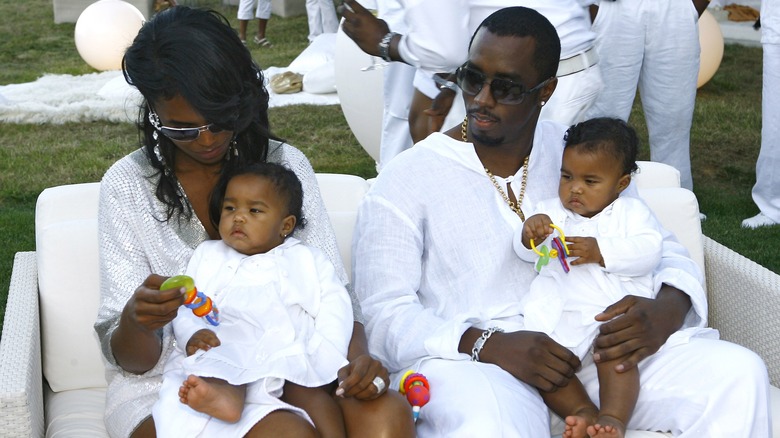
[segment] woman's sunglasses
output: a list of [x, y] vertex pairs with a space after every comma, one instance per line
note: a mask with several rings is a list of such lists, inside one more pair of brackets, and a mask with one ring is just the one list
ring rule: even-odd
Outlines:
[[515, 105], [522, 103], [526, 96], [544, 87], [553, 78], [548, 78], [532, 88], [527, 90], [524, 85], [508, 79], [498, 78], [494, 78], [488, 82], [486, 74], [465, 65], [457, 70], [456, 75], [459, 86], [464, 93], [471, 95], [476, 95], [481, 91], [486, 83], [489, 84], [492, 96], [498, 103]]
[[181, 142], [190, 142], [195, 140], [199, 137], [201, 133], [207, 130], [214, 134], [218, 134], [226, 130], [212, 123], [198, 127], [184, 128], [174, 128], [161, 125], [159, 117], [150, 107], [148, 118], [153, 127], [171, 140]]

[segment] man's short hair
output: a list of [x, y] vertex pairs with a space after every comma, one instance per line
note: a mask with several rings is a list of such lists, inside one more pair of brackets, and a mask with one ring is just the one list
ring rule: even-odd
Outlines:
[[560, 40], [554, 26], [541, 14], [533, 9], [518, 6], [504, 8], [497, 11], [488, 16], [478, 27], [471, 39], [469, 46], [469, 50], [476, 34], [480, 29], [485, 28], [490, 32], [498, 36], [531, 37], [536, 41], [533, 57], [533, 65], [540, 75], [539, 80], [556, 76], [560, 55]]

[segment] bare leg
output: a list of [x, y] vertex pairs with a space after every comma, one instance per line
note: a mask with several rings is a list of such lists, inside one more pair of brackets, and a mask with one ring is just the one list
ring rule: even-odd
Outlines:
[[412, 414], [411, 407], [405, 398], [398, 391], [390, 390], [381, 396], [373, 400], [360, 400], [353, 398], [336, 398], [343, 414], [348, 436], [358, 438], [364, 437], [381, 438], [410, 438], [415, 437], [415, 429]]
[[560, 388], [553, 392], [539, 392], [548, 407], [565, 420], [565, 429], [563, 437], [568, 438], [588, 438], [587, 429], [595, 424], [598, 414], [598, 409], [590, 399], [582, 384], [576, 376], [569, 381], [567, 386]]
[[258, 39], [262, 39], [265, 38], [268, 19], [258, 19], [258, 30], [257, 35]]
[[248, 20], [239, 20], [239, 37], [242, 42], [246, 42], [247, 21]]
[[615, 360], [597, 364], [601, 407], [598, 420], [594, 426], [588, 428], [588, 433], [591, 437], [606, 438], [624, 438], [626, 431], [626, 425], [635, 407], [639, 392], [639, 371], [635, 368], [622, 373], [618, 373], [613, 369], [621, 360]]
[[277, 410], [269, 414], [256, 424], [245, 436], [248, 438], [318, 438], [318, 434], [308, 421], [296, 413], [284, 410]]
[[180, 401], [193, 409], [224, 421], [234, 423], [240, 419], [244, 406], [246, 389], [245, 385], [232, 385], [224, 380], [210, 377], [206, 378], [190, 375], [183, 383], [179, 390]]
[[131, 433], [130, 438], [156, 438], [156, 431], [154, 421], [151, 415], [140, 423], [138, 427]]
[[335, 385], [326, 385], [322, 387], [311, 388], [298, 385], [287, 381], [285, 384], [282, 400], [307, 412], [314, 423], [317, 430], [322, 438], [327, 438], [346, 437], [346, 432], [343, 417], [341, 411], [331, 395], [331, 392], [335, 389]]

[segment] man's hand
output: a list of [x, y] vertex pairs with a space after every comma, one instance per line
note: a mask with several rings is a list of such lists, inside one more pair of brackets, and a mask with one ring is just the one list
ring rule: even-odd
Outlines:
[[360, 48], [364, 52], [370, 55], [379, 56], [378, 46], [384, 36], [391, 31], [385, 21], [377, 18], [374, 15], [355, 0], [345, 0], [339, 8], [339, 11], [345, 19], [342, 25], [343, 32], [352, 39]]
[[202, 350], [207, 351], [214, 347], [221, 345], [221, 343], [217, 336], [212, 330], [204, 328], [194, 333], [187, 343], [186, 348], [186, 352], [187, 356], [190, 356], [198, 350]]
[[642, 360], [657, 352], [672, 334], [680, 328], [691, 305], [689, 297], [677, 289], [664, 285], [655, 299], [627, 296], [609, 307], [603, 312], [595, 317], [597, 321], [608, 321], [600, 326], [600, 332], [594, 343], [594, 361], [599, 362], [624, 358], [614, 369], [619, 373], [633, 368]]
[[494, 363], [520, 380], [545, 392], [552, 392], [567, 384], [581, 365], [579, 359], [568, 349], [558, 344], [545, 334], [536, 332], [521, 331], [508, 333], [495, 332], [485, 344], [479, 356], [482, 362]]
[[430, 133], [439, 132], [442, 128], [447, 115], [451, 109], [456, 93], [449, 89], [443, 88], [433, 100], [430, 108], [424, 110], [423, 112], [428, 118], [428, 127]]

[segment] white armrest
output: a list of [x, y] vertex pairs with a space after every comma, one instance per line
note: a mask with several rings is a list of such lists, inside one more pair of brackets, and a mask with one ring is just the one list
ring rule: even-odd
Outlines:
[[760, 355], [766, 363], [772, 385], [780, 387], [780, 276], [704, 235], [706, 275], [709, 305], [709, 324], [720, 331], [722, 339], [745, 346]]
[[44, 428], [40, 337], [36, 257], [35, 252], [20, 252], [15, 255], [0, 344], [0, 436], [15, 437], [42, 437]]

